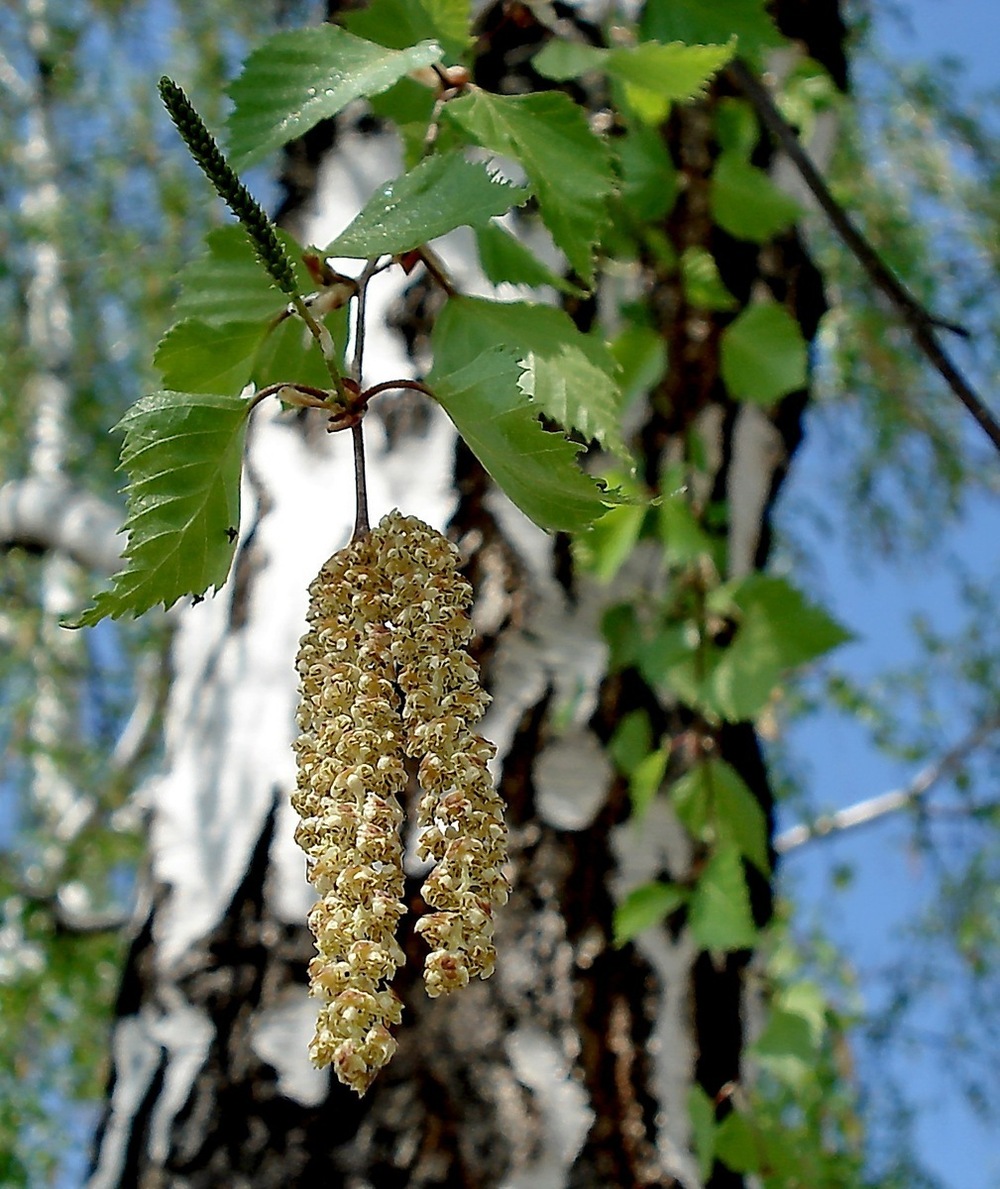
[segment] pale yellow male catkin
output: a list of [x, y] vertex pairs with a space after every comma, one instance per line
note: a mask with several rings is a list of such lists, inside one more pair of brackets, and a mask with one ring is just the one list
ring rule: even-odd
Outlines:
[[506, 901], [506, 836], [502, 805], [486, 766], [495, 749], [473, 731], [489, 702], [469, 653], [471, 589], [459, 572], [457, 550], [439, 533], [420, 521], [392, 512], [369, 535], [330, 558], [310, 587], [309, 628], [301, 643], [297, 663], [301, 686], [297, 741], [298, 781], [292, 803], [301, 818], [295, 837], [307, 856], [307, 875], [320, 897], [308, 917], [318, 950], [309, 967], [311, 992], [322, 1000], [311, 1056], [316, 1066], [332, 1065], [341, 1080], [362, 1094], [396, 1049], [389, 1027], [400, 1022], [401, 1004], [388, 986], [405, 957], [395, 936], [404, 911], [400, 796], [407, 787], [405, 756], [418, 761], [417, 854], [435, 863], [421, 890], [431, 908], [415, 928], [430, 947], [423, 976], [428, 994], [435, 997], [493, 972], [493, 909]]

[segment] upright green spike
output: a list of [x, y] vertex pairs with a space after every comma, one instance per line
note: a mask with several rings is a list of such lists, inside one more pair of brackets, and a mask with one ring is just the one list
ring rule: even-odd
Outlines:
[[240, 221], [252, 243], [260, 261], [282, 291], [293, 297], [298, 295], [292, 264], [279, 241], [272, 223], [230, 165], [200, 116], [180, 86], [164, 75], [159, 81], [159, 91], [167, 111], [196, 162], [221, 197]]

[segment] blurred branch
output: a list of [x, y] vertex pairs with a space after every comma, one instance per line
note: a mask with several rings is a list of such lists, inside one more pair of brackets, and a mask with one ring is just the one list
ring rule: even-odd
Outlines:
[[1000, 713], [982, 722], [964, 738], [936, 761], [922, 769], [908, 785], [858, 802], [834, 813], [820, 816], [811, 823], [796, 825], [778, 834], [773, 841], [777, 854], [784, 854], [809, 842], [849, 829], [871, 824], [887, 815], [916, 804], [944, 779], [953, 774], [976, 749], [991, 735], [1000, 729]]
[[60, 476], [37, 476], [11, 481], [0, 487], [0, 549], [19, 547], [44, 552], [61, 553], [86, 569], [104, 575], [111, 575], [121, 567], [121, 545], [117, 536], [121, 521], [120, 511], [92, 494], [75, 488]]
[[752, 104], [761, 120], [793, 163], [837, 233], [859, 262], [872, 284], [887, 296], [912, 334], [917, 345], [928, 361], [944, 379], [953, 393], [975, 419], [996, 448], [1000, 452], [1000, 424], [940, 343], [936, 330], [941, 328], [968, 338], [968, 333], [964, 328], [936, 317], [924, 308], [881, 258], [831, 193], [818, 169], [803, 148], [796, 133], [780, 113], [766, 87], [742, 61], [736, 59], [727, 67], [731, 79]]

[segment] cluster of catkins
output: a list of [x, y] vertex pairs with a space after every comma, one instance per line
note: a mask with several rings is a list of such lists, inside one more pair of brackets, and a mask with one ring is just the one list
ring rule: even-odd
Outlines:
[[417, 855], [434, 863], [421, 892], [431, 909], [415, 926], [430, 948], [423, 973], [427, 993], [433, 997], [466, 985], [472, 976], [489, 977], [494, 965], [492, 908], [506, 901], [506, 838], [502, 805], [487, 767], [495, 748], [473, 731], [489, 701], [469, 654], [471, 587], [459, 574], [457, 550], [439, 533], [420, 521], [393, 511], [370, 533], [331, 557], [310, 587], [309, 626], [298, 653], [301, 694], [296, 745], [298, 780], [292, 804], [301, 818], [295, 837], [307, 855], [307, 874], [319, 897], [308, 918], [318, 950], [309, 967], [311, 992], [322, 1001], [310, 1054], [317, 1067], [332, 1064], [339, 1078], [362, 1095], [397, 1047], [388, 1027], [400, 1022], [401, 1004], [388, 985], [405, 958], [395, 935], [403, 913], [402, 829], [405, 816], [400, 799], [408, 784], [405, 756], [418, 760]]

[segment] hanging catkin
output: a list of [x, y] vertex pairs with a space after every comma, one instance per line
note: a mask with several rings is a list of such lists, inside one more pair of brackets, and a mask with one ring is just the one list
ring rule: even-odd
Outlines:
[[501, 802], [486, 766], [495, 749], [473, 731], [489, 702], [469, 654], [471, 589], [458, 570], [458, 552], [442, 535], [420, 521], [393, 512], [371, 533], [330, 558], [310, 587], [309, 628], [299, 647], [298, 782], [292, 802], [301, 819], [295, 836], [307, 855], [307, 876], [320, 897], [308, 917], [318, 951], [309, 968], [311, 992], [323, 1000], [310, 1053], [316, 1066], [332, 1065], [340, 1079], [362, 1094], [397, 1047], [388, 1027], [400, 1021], [401, 1005], [388, 985], [405, 958], [395, 937], [404, 911], [400, 796], [406, 789], [405, 755], [418, 760], [417, 854], [435, 863], [421, 891], [433, 911], [424, 915], [415, 927], [430, 947], [423, 974], [427, 993], [435, 997], [494, 971], [493, 908], [506, 900], [506, 835]]

